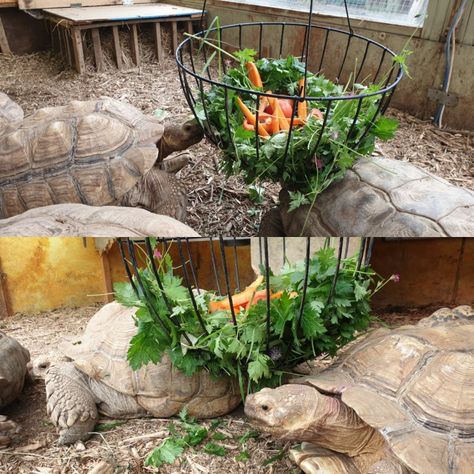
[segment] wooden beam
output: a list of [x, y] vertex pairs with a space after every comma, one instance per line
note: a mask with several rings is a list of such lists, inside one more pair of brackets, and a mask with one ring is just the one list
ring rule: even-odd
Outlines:
[[11, 54], [10, 46], [9, 45], [5, 30], [3, 24], [1, 16], [0, 19], [0, 52], [4, 54]]
[[139, 49], [138, 36], [137, 25], [135, 24], [131, 24], [130, 37], [130, 45], [132, 60], [133, 62], [136, 66], [140, 66], [140, 53]]
[[163, 57], [164, 57], [163, 50], [162, 42], [161, 27], [161, 23], [157, 22], [153, 24], [154, 32], [154, 38], [155, 42], [156, 54], [158, 62], [162, 61]]
[[96, 67], [97, 72], [103, 72], [105, 68], [104, 63], [102, 50], [100, 38], [100, 33], [98, 28], [91, 29], [91, 31], [95, 61]]
[[76, 71], [80, 74], [86, 73], [85, 72], [84, 54], [82, 40], [82, 35], [80, 30], [76, 28], [72, 28], [71, 34], [72, 44], [74, 54], [74, 58]]
[[178, 46], [178, 32], [177, 23], [178, 22], [174, 21], [172, 23], [172, 42], [173, 54], [174, 54]]
[[123, 67], [122, 56], [122, 52], [120, 43], [120, 39], [118, 26], [112, 26], [113, 43], [114, 47], [114, 51], [116, 60], [117, 67], [120, 71]]

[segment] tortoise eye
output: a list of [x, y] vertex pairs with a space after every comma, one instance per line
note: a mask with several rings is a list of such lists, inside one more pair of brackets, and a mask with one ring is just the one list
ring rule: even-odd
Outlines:
[[264, 405], [261, 406], [261, 407], [263, 411], [267, 411], [269, 410], [269, 406], [264, 404]]

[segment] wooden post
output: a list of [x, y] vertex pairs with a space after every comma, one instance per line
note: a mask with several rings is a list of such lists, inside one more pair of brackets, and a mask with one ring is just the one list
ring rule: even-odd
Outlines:
[[157, 22], [153, 24], [154, 28], [154, 35], [156, 51], [156, 54], [158, 62], [162, 61], [163, 59], [163, 50], [162, 43], [161, 30], [161, 26], [160, 22]]
[[101, 72], [105, 70], [103, 56], [101, 45], [100, 37], [100, 33], [98, 28], [92, 28], [91, 31], [95, 61], [97, 72]]
[[172, 23], [172, 38], [173, 54], [174, 54], [178, 46], [178, 32], [177, 23], [178, 22], [174, 21]]
[[0, 320], [12, 315], [10, 296], [8, 291], [7, 278], [7, 274], [3, 272], [2, 266], [0, 260]]
[[193, 24], [192, 20], [188, 20], [186, 23], [186, 28], [188, 33], [192, 35], [193, 33]]
[[3, 24], [1, 16], [0, 17], [0, 52], [4, 54], [11, 54], [10, 46], [9, 45], [5, 30]]
[[136, 66], [140, 66], [140, 53], [139, 49], [138, 36], [137, 25], [135, 24], [131, 24], [130, 39], [130, 46], [132, 58], [132, 60]]
[[75, 68], [79, 74], [83, 74], [85, 71], [84, 55], [83, 48], [81, 30], [73, 27], [71, 32], [72, 34], [72, 45], [74, 54]]
[[119, 31], [118, 26], [112, 26], [113, 42], [116, 61], [117, 67], [120, 71], [123, 67], [122, 56], [122, 52], [120, 42]]
[[66, 49], [67, 62], [70, 67], [73, 63], [72, 54], [70, 43], [70, 30], [67, 28], [63, 28], [63, 32]]
[[101, 258], [104, 280], [104, 288], [106, 293], [104, 297], [106, 303], [112, 302], [114, 300], [112, 280], [111, 273], [110, 264], [107, 250], [101, 254]]

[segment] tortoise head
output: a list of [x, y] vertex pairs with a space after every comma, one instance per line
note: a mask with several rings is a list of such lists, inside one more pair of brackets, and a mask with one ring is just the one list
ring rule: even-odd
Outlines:
[[157, 145], [158, 145], [160, 152], [160, 162], [167, 156], [174, 152], [186, 149], [202, 140], [203, 136], [203, 131], [196, 119], [190, 119], [178, 125], [168, 124], [165, 127], [162, 138]]
[[257, 393], [247, 397], [245, 405], [245, 413], [248, 417], [250, 422], [258, 429], [283, 439], [307, 442], [352, 456], [370, 451], [374, 452], [380, 449], [384, 443], [383, 437], [373, 428], [367, 424], [348, 406], [342, 402], [338, 396], [329, 396], [321, 393], [313, 386], [296, 383], [281, 386], [275, 389], [264, 389]]
[[292, 384], [286, 384], [274, 389], [265, 388], [260, 391], [247, 397], [245, 404], [245, 413], [251, 424], [260, 430], [269, 433], [280, 438], [305, 441], [305, 434], [311, 424], [317, 423], [319, 418], [323, 418], [325, 411], [325, 407], [327, 403], [325, 399], [330, 398], [320, 394], [316, 389], [308, 385]]

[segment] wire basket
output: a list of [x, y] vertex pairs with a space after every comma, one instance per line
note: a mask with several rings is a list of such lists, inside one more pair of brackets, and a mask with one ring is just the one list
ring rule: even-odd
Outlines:
[[[314, 295], [314, 270], [319, 264], [311, 255], [311, 239], [307, 237], [304, 249], [304, 263], [297, 269], [301, 277], [297, 289], [298, 293], [291, 302], [287, 300], [285, 304], [293, 313], [289, 321], [292, 337], [286, 330], [277, 336], [274, 331], [278, 310], [273, 293], [275, 259], [269, 256], [269, 238], [253, 239], [258, 245], [256, 260], [259, 264], [261, 277], [260, 284], [264, 307], [260, 306], [260, 316], [251, 313], [248, 307], [244, 318], [235, 303], [242, 288], [242, 275], [248, 275], [248, 270], [240, 262], [239, 249], [249, 245], [249, 239], [224, 238], [220, 237], [216, 239], [200, 240], [200, 252], [193, 251], [194, 239], [157, 240], [152, 242], [150, 238], [140, 241], [129, 239], [119, 239], [118, 241], [124, 267], [137, 301], [144, 303], [149, 317], [161, 332], [161, 337], [170, 337], [169, 345], [180, 351], [183, 346], [190, 352], [197, 347], [197, 341], [208, 338], [213, 330], [212, 311], [203, 310], [202, 301], [203, 295], [213, 293], [213, 297], [222, 297], [229, 302], [228, 317], [224, 319], [224, 325], [235, 330], [230, 332], [240, 345], [246, 343], [246, 332], [241, 330], [241, 324], [248, 324], [249, 318], [259, 317], [258, 322], [262, 335], [262, 345], [269, 369], [273, 373], [288, 370], [288, 359], [294, 360], [292, 350], [296, 350], [294, 358], [295, 365], [327, 351], [314, 351], [314, 341], [305, 344], [310, 350], [295, 349], [298, 345], [294, 338], [305, 339], [305, 315], [316, 299]], [[331, 239], [326, 239], [322, 248], [333, 254], [333, 268], [318, 284], [322, 288], [327, 285], [324, 301], [319, 302], [321, 321], [326, 320], [328, 338], [333, 336], [337, 324], [334, 320], [338, 301], [347, 289], [347, 283], [339, 281], [350, 260], [350, 279], [360, 282], [367, 277], [374, 239], [358, 238], [337, 238], [335, 246], [330, 245]], [[160, 259], [170, 251], [173, 255], [173, 274], [182, 277], [182, 287], [186, 288], [189, 312], [186, 321], [181, 320], [181, 313], [176, 311], [175, 304], [167, 294], [165, 276], [159, 269]], [[238, 366], [232, 365], [226, 369], [227, 376], [245, 373], [252, 360], [253, 355], [248, 355]], [[286, 243], [284, 238], [280, 251], [276, 252], [279, 260], [278, 265], [287, 262]], [[350, 330], [337, 344], [343, 345], [353, 338], [355, 331], [363, 329], [354, 325]], [[354, 240], [360, 251], [347, 259], [350, 246], [354, 247]], [[215, 365], [204, 366], [215, 375], [221, 375]], [[206, 273], [206, 289], [201, 286], [203, 267]], [[180, 332], [180, 338], [172, 335], [184, 327], [192, 329]], [[275, 349], [280, 347], [280, 356], [275, 356]], [[205, 263], [204, 252], [211, 263]], [[315, 269], [324, 274], [328, 269]], [[346, 318], [343, 307], [342, 319]], [[257, 287], [250, 300], [257, 292]]]
[[[290, 189], [306, 189], [313, 176], [312, 186], [318, 194], [339, 171], [347, 169], [358, 155], [369, 154], [372, 149], [380, 115], [386, 111], [392, 96], [403, 75], [403, 68], [400, 63], [394, 61], [395, 53], [376, 41], [354, 33], [345, 2], [348, 31], [312, 23], [313, 2], [311, 0], [307, 23], [291, 22], [254, 22], [215, 26], [187, 38], [177, 47], [176, 56], [181, 84], [188, 104], [200, 122], [208, 139], [225, 152], [222, 167], [227, 174], [242, 173], [248, 184], [260, 179], [278, 182]], [[257, 65], [264, 58], [299, 58], [293, 65], [300, 73], [300, 82], [288, 83], [288, 90], [266, 91], [265, 80], [262, 87], [238, 87], [228, 73], [237, 62], [230, 59], [229, 53], [246, 49], [255, 49]], [[262, 126], [268, 130], [269, 113], [261, 112], [276, 99], [286, 101], [288, 129], [269, 136], [262, 135]], [[239, 97], [255, 117], [253, 130], [241, 127], [244, 117], [237, 103]], [[298, 116], [301, 103], [312, 113], [302, 119]], [[220, 114], [216, 114], [215, 105], [218, 101], [223, 106]], [[262, 157], [268, 165], [262, 170]]]

